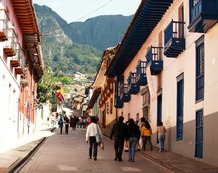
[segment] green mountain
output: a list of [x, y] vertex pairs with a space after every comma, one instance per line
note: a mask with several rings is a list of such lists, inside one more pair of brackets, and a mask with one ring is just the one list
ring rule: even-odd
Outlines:
[[122, 39], [133, 16], [126, 17], [121, 15], [116, 15], [100, 16], [86, 20], [85, 22], [73, 22], [69, 24], [50, 8], [46, 6], [42, 6], [34, 4], [40, 30], [42, 34], [42, 38], [43, 42], [42, 48], [44, 61], [46, 65], [52, 67], [52, 70], [59, 73], [60, 71], [66, 74], [75, 72], [88, 73], [96, 73], [96, 70], [102, 56], [103, 51], [108, 47], [112, 47], [118, 44]]
[[[87, 44], [96, 48], [103, 51], [104, 50], [109, 47], [112, 47], [118, 44], [122, 39], [133, 16], [129, 16], [127, 17], [120, 15], [106, 15], [104, 16], [100, 16], [86, 20], [85, 22], [74, 22], [69, 25], [69, 30], [71, 31], [69, 37], [76, 42], [80, 44]], [[66, 29], [68, 29], [67, 26]]]

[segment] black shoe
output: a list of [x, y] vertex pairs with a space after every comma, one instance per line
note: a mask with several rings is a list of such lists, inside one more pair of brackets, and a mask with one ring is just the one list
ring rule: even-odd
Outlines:
[[119, 161], [123, 161], [122, 158], [119, 158], [118, 162]]
[[117, 161], [117, 158], [113, 159], [116, 161]]
[[95, 162], [97, 159], [98, 158], [94, 158]]
[[133, 160], [131, 159], [127, 160], [129, 161]]

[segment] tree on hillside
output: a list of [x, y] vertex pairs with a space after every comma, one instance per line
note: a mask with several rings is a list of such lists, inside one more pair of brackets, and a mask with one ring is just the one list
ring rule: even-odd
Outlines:
[[54, 80], [54, 76], [51, 70], [52, 69], [47, 67], [45, 71], [45, 73], [39, 81], [37, 85], [37, 103], [39, 107], [42, 104], [47, 102], [52, 96], [52, 92], [54, 92], [56, 86], [56, 82]]
[[45, 73], [39, 81], [37, 87], [37, 103], [39, 107], [42, 104], [47, 102], [55, 93], [57, 89], [58, 88], [56, 88], [58, 84], [62, 84], [64, 87], [64, 91], [67, 92], [69, 92], [69, 89], [66, 87], [65, 86], [71, 84], [72, 82], [72, 76], [68, 76], [61, 72], [61, 71], [54, 73], [52, 72], [51, 67], [46, 67]]

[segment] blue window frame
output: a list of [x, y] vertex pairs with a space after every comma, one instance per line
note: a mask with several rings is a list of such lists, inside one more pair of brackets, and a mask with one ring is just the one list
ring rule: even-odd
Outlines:
[[196, 101], [199, 101], [204, 99], [204, 37], [201, 37], [198, 41], [197, 39], [196, 46]]
[[195, 145], [195, 157], [199, 158], [203, 158], [203, 110], [200, 110], [196, 111], [196, 138], [195, 142], [196, 140]]
[[[157, 126], [162, 120], [162, 91], [163, 90], [159, 91], [157, 99]], [[157, 135], [156, 142], [159, 143], [158, 138], [158, 133]]]
[[184, 99], [184, 75], [183, 73], [177, 77], [177, 116], [176, 133], [176, 137], [177, 141], [182, 140], [183, 138], [183, 115]]
[[190, 0], [190, 23], [194, 20], [196, 16], [200, 14], [202, 10], [202, 0]]
[[162, 120], [162, 91], [161, 91], [157, 98], [157, 126]]

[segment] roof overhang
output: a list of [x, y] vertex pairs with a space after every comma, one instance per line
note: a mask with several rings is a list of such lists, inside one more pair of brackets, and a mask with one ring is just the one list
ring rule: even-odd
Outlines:
[[36, 66], [35, 68], [36, 70], [38, 75], [42, 75], [44, 70], [44, 65], [43, 61], [41, 48], [42, 40], [38, 25], [36, 16], [33, 5], [32, 0], [11, 0], [19, 25], [22, 31], [25, 44], [26, 48], [33, 64], [34, 62]]
[[114, 57], [115, 53], [116, 55], [117, 48], [119, 47], [119, 43], [118, 45], [114, 47], [108, 48], [103, 52], [103, 55], [101, 60], [99, 64], [98, 71], [95, 77], [95, 79], [92, 86], [93, 88], [97, 87], [101, 87], [104, 83], [106, 79], [105, 73], [108, 67], [110, 62], [111, 62]]
[[173, 1], [174, 0], [142, 0], [142, 1], [133, 19], [128, 28], [126, 33], [121, 42], [121, 44], [115, 56], [106, 72], [107, 77], [114, 77], [118, 75], [122, 75], [125, 70], [131, 61], [132, 61], [143, 44], [147, 39], [155, 27], [159, 22]]
[[88, 105], [87, 109], [92, 109], [101, 92], [101, 88], [100, 87], [95, 89], [91, 98]]

